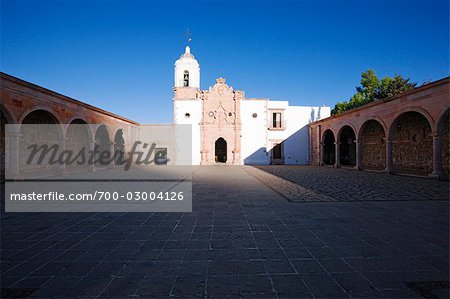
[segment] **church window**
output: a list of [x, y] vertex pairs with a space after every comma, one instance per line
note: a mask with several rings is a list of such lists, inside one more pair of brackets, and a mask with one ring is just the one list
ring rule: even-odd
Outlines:
[[184, 71], [184, 78], [183, 76], [184, 87], [188, 87], [189, 85], [189, 73], [186, 69], [186, 71]]

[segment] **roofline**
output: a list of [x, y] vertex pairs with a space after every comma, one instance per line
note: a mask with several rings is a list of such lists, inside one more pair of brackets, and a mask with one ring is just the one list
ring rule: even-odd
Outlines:
[[366, 104], [362, 106], [345, 111], [337, 115], [332, 116], [313, 122], [308, 125], [313, 125], [321, 123], [327, 121], [331, 119], [339, 118], [354, 112], [374, 106], [378, 105], [395, 100], [399, 98], [404, 97], [429, 88], [448, 83], [450, 82], [450, 76], [425, 84], [407, 91], [400, 94], [389, 97], [373, 102]]
[[19, 84], [38, 91], [45, 94], [58, 97], [68, 102], [79, 105], [99, 113], [104, 114], [117, 119], [136, 125], [141, 125], [137, 122], [124, 117], [102, 109], [97, 107], [75, 99], [57, 92], [51, 90], [32, 83], [24, 80], [2, 72], [0, 72], [0, 78]]

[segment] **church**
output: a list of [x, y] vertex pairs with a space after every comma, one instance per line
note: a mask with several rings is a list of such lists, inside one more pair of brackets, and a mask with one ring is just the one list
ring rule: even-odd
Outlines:
[[330, 107], [298, 106], [290, 106], [288, 101], [273, 101], [267, 98], [247, 98], [242, 90], [234, 90], [223, 77], [217, 78], [215, 84], [206, 90], [200, 90], [200, 65], [192, 53], [189, 46], [186, 46], [185, 51], [175, 63], [174, 76], [174, 124], [189, 124], [192, 128], [192, 165], [208, 165], [218, 163], [234, 165], [252, 164], [256, 165], [279, 164], [309, 164], [309, 139], [308, 124], [330, 116]]
[[[426, 176], [448, 180], [449, 168], [449, 77], [425, 84], [403, 93], [353, 109], [330, 118], [330, 107], [290, 106], [288, 101], [273, 101], [266, 98], [247, 98], [243, 91], [235, 90], [222, 78], [217, 78], [214, 85], [205, 90], [200, 89], [200, 68], [198, 62], [187, 47], [175, 65], [173, 124], [157, 125], [158, 129], [152, 132], [152, 138], [158, 146], [154, 151], [155, 164], [180, 164], [209, 165], [218, 163], [231, 165], [306, 164], [353, 168], [357, 170], [379, 171]], [[13, 178], [26, 176], [29, 169], [16, 155], [5, 156], [8, 149], [15, 153], [28, 144], [24, 134], [14, 131], [10, 137], [5, 136], [6, 125], [12, 124], [15, 129], [22, 128], [22, 124], [58, 124], [56, 134], [36, 134], [43, 139], [31, 139], [38, 143], [61, 143], [63, 149], [92, 148], [99, 146], [104, 153], [129, 152], [134, 142], [139, 140], [152, 126], [139, 123], [10, 75], [0, 72], [0, 179], [4, 177], [4, 168], [8, 168]], [[79, 165], [79, 168], [64, 167], [63, 172], [98, 171], [103, 165]], [[169, 137], [174, 124], [189, 124], [177, 128], [190, 131]], [[33, 168], [32, 174], [39, 176], [46, 175], [42, 168]], [[118, 166], [112, 161], [110, 168]]]

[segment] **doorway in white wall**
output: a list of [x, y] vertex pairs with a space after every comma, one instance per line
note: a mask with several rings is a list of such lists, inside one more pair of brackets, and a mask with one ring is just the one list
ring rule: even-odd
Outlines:
[[284, 153], [283, 143], [281, 142], [274, 142], [272, 143], [271, 158], [271, 164], [284, 164]]

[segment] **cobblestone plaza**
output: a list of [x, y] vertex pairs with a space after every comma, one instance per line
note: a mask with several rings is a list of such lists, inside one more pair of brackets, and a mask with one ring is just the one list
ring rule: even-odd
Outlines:
[[292, 298], [311, 297], [320, 298], [343, 297], [447, 297], [449, 268], [449, 182], [418, 178], [313, 166], [232, 166], [219, 165], [193, 167], [193, 213], [1, 213], [1, 277], [2, 297], [60, 298], [65, 297], [193, 297], [216, 298], [233, 297]]

